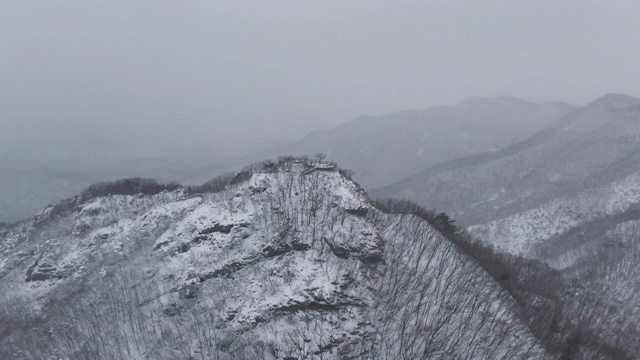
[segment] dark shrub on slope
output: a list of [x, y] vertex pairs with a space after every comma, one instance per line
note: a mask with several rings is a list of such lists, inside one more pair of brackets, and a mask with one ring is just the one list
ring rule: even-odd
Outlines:
[[112, 195], [134, 195], [139, 194], [150, 195], [154, 195], [164, 191], [174, 191], [182, 186], [176, 183], [163, 184], [151, 179], [132, 178], [108, 182], [104, 182], [89, 186], [80, 195], [83, 200]]
[[541, 261], [499, 252], [476, 241], [465, 230], [455, 226], [455, 221], [446, 214], [427, 209], [411, 201], [388, 198], [372, 203], [381, 211], [397, 214], [410, 214], [420, 217], [437, 229], [464, 252], [471, 257], [505, 289], [509, 292], [519, 305], [519, 315], [528, 325], [535, 336], [540, 339], [549, 353], [564, 359], [629, 359], [633, 358], [622, 350], [605, 343], [595, 328], [589, 327], [574, 316], [577, 309], [594, 306], [587, 301], [575, 298], [573, 289], [580, 284], [574, 284], [564, 278], [561, 272]]

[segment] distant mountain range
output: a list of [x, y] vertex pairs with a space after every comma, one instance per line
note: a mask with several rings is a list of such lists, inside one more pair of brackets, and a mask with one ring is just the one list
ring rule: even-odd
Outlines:
[[557, 198], [574, 194], [619, 180], [639, 170], [640, 152], [640, 99], [618, 94], [610, 94], [596, 100], [588, 105], [575, 109], [556, 120], [548, 127], [519, 142], [494, 151], [457, 159], [424, 169], [421, 173], [386, 187], [371, 191], [375, 197], [393, 197], [410, 199], [446, 212], [466, 225], [480, 224], [535, 207]]
[[196, 172], [189, 183], [200, 183], [225, 171], [237, 170], [241, 164], [284, 155], [311, 155], [324, 152], [329, 158], [356, 172], [356, 180], [366, 188], [381, 187], [415, 174], [430, 166], [452, 159], [497, 149], [522, 140], [549, 125], [563, 115], [573, 110], [575, 106], [560, 102], [536, 104], [511, 97], [494, 97], [490, 98], [471, 98], [453, 106], [441, 106], [423, 110], [412, 110], [377, 116], [362, 116], [331, 130], [318, 130], [295, 142], [254, 155], [217, 162]]
[[354, 120], [332, 130], [315, 132], [286, 148], [286, 152], [297, 155], [323, 152], [331, 159], [355, 171], [357, 180], [367, 188], [384, 186], [413, 175], [430, 166], [452, 159], [498, 149], [510, 144], [520, 141], [551, 124], [556, 119], [574, 109], [572, 105], [561, 103], [536, 104], [509, 97], [470, 98], [454, 106], [442, 106], [424, 110], [412, 110], [373, 117], [365, 116]]
[[[522, 141], [496, 151], [458, 159], [427, 168], [421, 173], [392, 185], [369, 192], [376, 197], [396, 197], [413, 200], [425, 206], [446, 212], [467, 227], [468, 232], [482, 244], [503, 253], [542, 261], [559, 273], [567, 290], [563, 310], [570, 317], [583, 324], [578, 334], [598, 329], [598, 340], [611, 346], [625, 349], [627, 354], [637, 354], [640, 350], [636, 340], [640, 335], [636, 325], [640, 315], [640, 304], [636, 295], [640, 288], [637, 278], [640, 261], [640, 184], [640, 99], [618, 94], [610, 94], [564, 115], [547, 128]], [[577, 335], [582, 344], [596, 340]], [[611, 358], [629, 358], [621, 354]]]
[[175, 143], [168, 143], [158, 149], [151, 148], [139, 149], [135, 143], [121, 146], [114, 144], [94, 144], [86, 139], [83, 133], [68, 135], [68, 141], [61, 142], [39, 138], [31, 141], [26, 141], [12, 148], [2, 147], [5, 151], [0, 153], [0, 222], [12, 222], [31, 217], [42, 208], [47, 205], [78, 193], [86, 187], [94, 183], [132, 177], [152, 178], [162, 182], [181, 181], [191, 178], [201, 165], [213, 159], [221, 159], [232, 154], [240, 156], [279, 146], [286, 141], [282, 139], [218, 139], [213, 137], [210, 144], [184, 144], [182, 139], [175, 139]]
[[[334, 129], [317, 131], [298, 141], [291, 141], [275, 138], [252, 139], [211, 137], [193, 131], [177, 134], [175, 140], [160, 142], [156, 139], [136, 141], [136, 137], [146, 134], [121, 134], [110, 140], [91, 132], [89, 126], [79, 127], [55, 138], [48, 137], [44, 128], [36, 137], [29, 137], [26, 129], [18, 129], [25, 141], [11, 142], [0, 148], [0, 166], [10, 166], [23, 172], [19, 181], [15, 174], [0, 169], [0, 175], [6, 179], [0, 186], [0, 193], [19, 194], [29, 190], [24, 185], [45, 189], [47, 196], [34, 196], [6, 199], [0, 205], [0, 221], [15, 221], [33, 215], [35, 210], [79, 191], [91, 182], [106, 181], [126, 177], [149, 177], [164, 181], [175, 181], [191, 184], [202, 183], [225, 172], [237, 170], [248, 163], [281, 155], [326, 153], [329, 159], [337, 161], [356, 172], [356, 179], [367, 188], [384, 186], [419, 172], [425, 168], [447, 160], [500, 148], [523, 139], [553, 122], [558, 117], [572, 110], [574, 106], [562, 103], [535, 104], [509, 97], [491, 98], [470, 98], [454, 106], [442, 106], [424, 110], [405, 111], [375, 117], [363, 116]], [[48, 182], [45, 174], [50, 172], [53, 180], [56, 172], [74, 173], [85, 181]], [[23, 183], [29, 173], [35, 175]], [[61, 130], [49, 129], [53, 134]], [[192, 142], [186, 141], [192, 135]]]

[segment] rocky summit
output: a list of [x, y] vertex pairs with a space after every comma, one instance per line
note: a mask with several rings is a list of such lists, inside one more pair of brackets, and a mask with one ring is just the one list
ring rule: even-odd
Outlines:
[[429, 223], [414, 215], [385, 213], [367, 198], [365, 192], [334, 164], [315, 163], [306, 158], [283, 158], [250, 166], [238, 174], [219, 178], [199, 187], [164, 188], [143, 183], [103, 184], [49, 207], [33, 219], [0, 227], [0, 358], [7, 359], [379, 359], [545, 358], [545, 351], [515, 314], [515, 301], [488, 274]]

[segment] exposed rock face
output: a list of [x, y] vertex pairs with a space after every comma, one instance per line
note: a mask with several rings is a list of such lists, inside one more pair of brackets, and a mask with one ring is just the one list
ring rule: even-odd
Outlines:
[[[3, 302], [19, 302], [28, 297], [36, 299], [31, 310], [47, 317], [35, 318], [43, 329], [62, 323], [31, 351], [36, 355], [49, 354], [72, 357], [90, 353], [93, 358], [169, 359], [178, 358], [230, 359], [433, 358], [542, 358], [545, 354], [523, 324], [512, 314], [513, 301], [493, 280], [432, 227], [417, 217], [385, 214], [373, 207], [359, 187], [334, 171], [316, 171], [305, 175], [305, 167], [295, 163], [288, 163], [264, 172], [257, 168], [242, 180], [220, 192], [187, 196], [182, 189], [150, 196], [106, 196], [66, 205], [66, 209], [49, 209], [36, 220], [16, 225], [3, 236], [0, 260], [0, 292], [13, 294]], [[24, 336], [30, 332], [10, 331], [0, 339], [0, 357], [25, 349]], [[48, 255], [38, 258], [17, 255], [31, 252]]]

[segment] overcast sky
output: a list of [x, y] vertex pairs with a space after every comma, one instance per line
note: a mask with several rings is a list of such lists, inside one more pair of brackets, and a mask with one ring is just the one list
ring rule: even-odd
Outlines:
[[71, 124], [99, 124], [107, 132], [117, 128], [135, 132], [151, 129], [169, 134], [175, 131], [206, 131], [216, 135], [299, 136], [312, 129], [332, 127], [362, 114], [375, 114], [455, 103], [469, 96], [510, 95], [537, 102], [555, 100], [583, 104], [610, 91], [640, 96], [640, 1], [475, 1], [155, 1], [49, 1], [1, 0], [0, 5], [0, 124], [5, 134], [19, 123], [53, 130]]

